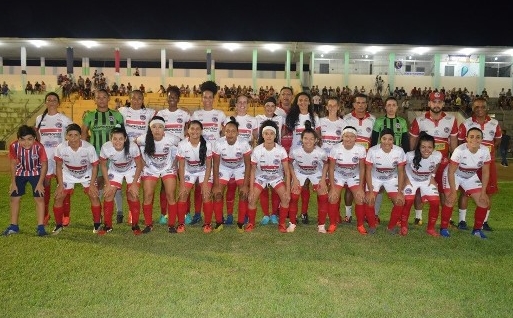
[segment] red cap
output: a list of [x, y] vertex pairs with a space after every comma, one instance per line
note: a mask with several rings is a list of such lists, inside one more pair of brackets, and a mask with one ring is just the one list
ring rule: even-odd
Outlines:
[[437, 92], [432, 92], [431, 94], [430, 92], [429, 99], [430, 101], [439, 100], [444, 101], [445, 99], [445, 97], [443, 93]]

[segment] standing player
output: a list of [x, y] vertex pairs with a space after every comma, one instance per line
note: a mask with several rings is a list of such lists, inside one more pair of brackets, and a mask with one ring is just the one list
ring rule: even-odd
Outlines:
[[[356, 143], [362, 145], [367, 151], [370, 147], [372, 133], [376, 117], [368, 112], [367, 113], [368, 101], [368, 96], [362, 93], [355, 93], [353, 103], [353, 111], [345, 115], [343, 119], [345, 120], [347, 125], [354, 127], [357, 131]], [[352, 192], [346, 189], [344, 197], [345, 203], [345, 210], [346, 216], [344, 220], [346, 223], [350, 223], [352, 218], [352, 210], [353, 196]]]
[[[455, 117], [442, 111], [445, 101], [445, 94], [438, 92], [431, 92], [429, 95], [429, 100], [428, 104], [429, 110], [423, 115], [416, 117], [410, 126], [409, 132], [410, 136], [410, 149], [415, 149], [417, 145], [418, 140], [421, 130], [434, 137], [435, 141], [435, 149], [441, 152], [442, 156], [442, 160], [435, 174], [435, 180], [438, 185], [438, 191], [440, 195], [441, 205], [444, 205], [444, 192], [442, 180], [442, 175], [445, 168], [449, 163], [449, 153], [457, 147], [457, 137], [458, 129], [457, 122]], [[415, 208], [415, 218], [414, 222], [417, 226], [422, 224], [422, 204], [419, 191], [417, 192], [414, 204]]]
[[9, 145], [9, 151], [11, 182], [9, 187], [10, 201], [10, 224], [2, 234], [6, 236], [19, 233], [19, 228], [18, 224], [19, 218], [21, 197], [25, 194], [26, 183], [30, 183], [36, 206], [37, 227], [36, 232], [38, 236], [43, 236], [47, 235], [44, 225], [45, 202], [43, 197], [45, 190], [43, 185], [45, 177], [47, 174], [48, 163], [46, 153], [42, 144], [36, 140], [37, 134], [33, 127], [23, 125], [19, 127], [17, 135], [18, 139]]
[[[472, 235], [484, 239], [488, 237], [481, 231], [489, 203], [489, 198], [486, 192], [487, 185], [489, 180], [489, 169], [491, 158], [490, 152], [487, 147], [481, 144], [483, 137], [482, 131], [476, 127], [472, 127], [467, 132], [466, 143], [459, 145], [454, 151], [451, 156], [450, 163], [444, 170], [443, 175], [443, 183], [446, 199], [442, 208], [442, 212], [440, 229], [440, 234], [445, 237], [451, 237], [448, 228], [449, 222], [453, 207], [458, 200], [457, 196], [459, 186], [474, 200], [476, 205]], [[478, 177], [477, 172], [480, 168], [482, 171], [482, 180]]]
[[[54, 92], [50, 92], [46, 94], [45, 99], [46, 108], [43, 114], [37, 116], [35, 124], [38, 135], [38, 139], [45, 148], [48, 161], [48, 168], [44, 182], [44, 193], [45, 211], [44, 224], [47, 225], [50, 218], [49, 209], [51, 190], [51, 180], [55, 175], [55, 166], [54, 153], [57, 146], [65, 140], [65, 130], [68, 125], [72, 123], [72, 120], [64, 114], [58, 112], [58, 108], [60, 104], [60, 99], [58, 94]], [[64, 206], [67, 210], [65, 214], [66, 215], [64, 222], [65, 226], [69, 224], [69, 203], [70, 197], [66, 196], [64, 203]]]
[[405, 202], [401, 216], [401, 229], [400, 234], [404, 236], [408, 233], [408, 221], [412, 205], [414, 202], [415, 194], [419, 189], [422, 202], [429, 202], [429, 208], [428, 223], [426, 233], [432, 236], [439, 236], [435, 230], [435, 226], [440, 210], [440, 201], [438, 189], [435, 179], [435, 174], [442, 159], [442, 155], [439, 151], [435, 150], [435, 141], [433, 137], [424, 132], [420, 132], [419, 139], [416, 148], [406, 154], [406, 161], [405, 172], [407, 177], [404, 190]]
[[[121, 191], [124, 179], [126, 182], [126, 193], [130, 216], [128, 217], [133, 228], [134, 234], [140, 234], [138, 223], [140, 211], [139, 188], [141, 173], [144, 165], [142, 161], [139, 147], [134, 141], [130, 140], [124, 127], [120, 125], [116, 125], [111, 132], [111, 140], [103, 145], [100, 152], [100, 167], [103, 175], [109, 177], [105, 180], [104, 199], [104, 203], [103, 207], [104, 213], [104, 227], [98, 234], [102, 235], [112, 231], [112, 218], [114, 206], [113, 200], [116, 192]], [[132, 219], [137, 221], [132, 225]]]
[[75, 184], [79, 183], [82, 184], [84, 191], [88, 196], [91, 204], [91, 210], [93, 218], [93, 233], [98, 233], [101, 225], [101, 205], [99, 195], [99, 191], [96, 183], [96, 179], [98, 172], [99, 159], [94, 146], [85, 140], [81, 140], [82, 132], [81, 128], [78, 124], [72, 123], [66, 127], [66, 140], [58, 146], [55, 151], [56, 171], [57, 180], [58, 184], [55, 193], [53, 211], [56, 224], [52, 234], [57, 234], [61, 232], [63, 228], [63, 203], [66, 196], [73, 193]]
[[[238, 138], [238, 132], [239, 122], [232, 116], [230, 121], [225, 124], [224, 131], [225, 136], [214, 142], [212, 151], [213, 155], [213, 184], [214, 206], [214, 211], [223, 211], [223, 195], [226, 185], [230, 183], [230, 179], [239, 189], [238, 214], [237, 225], [241, 231], [248, 208], [248, 202], [249, 180], [251, 164], [251, 154], [252, 148], [248, 142], [244, 139]], [[222, 230], [222, 225], [215, 230], [219, 231]]]
[[[482, 97], [477, 97], [472, 104], [473, 116], [468, 118], [459, 125], [458, 140], [460, 144], [465, 142], [466, 138], [466, 134], [469, 129], [475, 127], [479, 128], [483, 133], [482, 145], [486, 146], [490, 152], [491, 160], [489, 170], [489, 180], [486, 188], [486, 192], [489, 197], [498, 192], [497, 173], [495, 159], [496, 148], [500, 146], [502, 135], [501, 128], [497, 120], [488, 116], [487, 111], [487, 103], [486, 99]], [[457, 225], [458, 229], [467, 230], [466, 216], [468, 201], [468, 196], [461, 192], [459, 199], [459, 222]], [[490, 212], [490, 207], [489, 205], [483, 225], [483, 230], [488, 231], [492, 231], [492, 229], [487, 222]], [[482, 179], [482, 171], [480, 168], [477, 172], [479, 179]]]
[[[259, 134], [257, 145], [253, 150], [251, 157], [250, 189], [248, 213], [249, 217], [249, 221], [246, 227], [245, 231], [252, 231], [255, 225], [256, 209], [256, 203], [260, 197], [262, 190], [269, 186], [274, 189], [280, 199], [278, 228], [281, 233], [294, 232], [296, 225], [296, 215], [289, 213], [290, 189], [290, 172], [288, 162], [288, 158], [286, 150], [278, 144], [277, 124], [271, 120], [267, 120], [262, 123]], [[290, 220], [289, 227], [284, 226], [288, 214]]]

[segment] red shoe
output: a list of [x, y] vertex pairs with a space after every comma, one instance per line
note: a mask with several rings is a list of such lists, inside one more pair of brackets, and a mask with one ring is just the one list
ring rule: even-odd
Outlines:
[[133, 226], [132, 225], [132, 229], [133, 233], [135, 236], [143, 234], [142, 233], [142, 231], [141, 231], [139, 226], [137, 225]]
[[363, 235], [367, 235], [368, 234], [367, 231], [363, 225], [359, 226], [358, 225], [357, 230], [358, 232]]
[[402, 236], [406, 236], [408, 233], [408, 227], [401, 227], [400, 230], [400, 235]]
[[177, 233], [181, 233], [185, 232], [185, 225], [183, 224], [179, 224], [181, 225], [178, 225], [177, 229]]
[[252, 223], [248, 223], [245, 228], [245, 232], [251, 232], [254, 228], [255, 227]]
[[336, 231], [337, 225], [333, 224], [330, 224], [327, 230], [327, 233], [334, 233]]
[[206, 233], [210, 233], [212, 232], [212, 228], [210, 224], [205, 224], [201, 227], [203, 227], [203, 232]]
[[65, 226], [69, 226], [70, 222], [70, 217], [68, 216], [63, 216], [63, 221], [62, 225]]
[[426, 230], [426, 233], [431, 236], [435, 237], [439, 237], [440, 235], [437, 231], [433, 229], [434, 230]]
[[46, 214], [44, 217], [43, 225], [44, 224], [46, 226], [47, 226], [50, 219], [50, 214]]
[[278, 226], [279, 232], [283, 233], [287, 233], [287, 229], [285, 225], [286, 224], [281, 224]]

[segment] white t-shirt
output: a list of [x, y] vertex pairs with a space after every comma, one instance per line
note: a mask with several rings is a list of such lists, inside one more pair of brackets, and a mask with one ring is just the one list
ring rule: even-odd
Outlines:
[[220, 166], [228, 168], [233, 169], [244, 167], [244, 156], [251, 153], [252, 149], [248, 142], [244, 139], [238, 138], [235, 143], [231, 145], [226, 141], [226, 137], [222, 137], [215, 141], [213, 145], [212, 150], [213, 156], [220, 156]]

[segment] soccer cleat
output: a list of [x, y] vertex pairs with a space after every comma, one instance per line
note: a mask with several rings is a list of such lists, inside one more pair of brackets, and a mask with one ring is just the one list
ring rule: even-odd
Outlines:
[[261, 225], [265, 225], [269, 224], [270, 220], [270, 217], [266, 215], [264, 215], [260, 223]]
[[270, 220], [272, 224], [278, 224], [278, 217], [274, 214], [270, 216]]
[[147, 225], [141, 232], [142, 234], [146, 234], [151, 232], [153, 228], [151, 225]]
[[101, 229], [101, 224], [99, 223], [95, 223], [93, 226], [93, 232], [94, 234], [98, 234]]
[[336, 231], [337, 225], [335, 224], [330, 224], [327, 230], [327, 233], [334, 233]]
[[372, 227], [368, 229], [368, 233], [371, 234], [375, 234], [376, 232], [376, 228], [372, 228]]
[[318, 233], [327, 233], [326, 229], [324, 224], [322, 225], [318, 225]]
[[237, 232], [240, 233], [244, 233], [244, 226], [243, 228], [244, 224], [242, 223], [237, 223]]
[[283, 224], [281, 224], [278, 226], [279, 232], [283, 233], [287, 233], [287, 229], [285, 225]]
[[401, 227], [400, 230], [399, 234], [402, 236], [406, 236], [408, 233], [408, 227]]
[[224, 224], [228, 225], [232, 225], [233, 223], [233, 214], [228, 214], [226, 219], [224, 223]]
[[19, 232], [19, 227], [16, 225], [10, 224], [7, 228], [3, 233], [4, 236], [8, 236], [14, 234], [18, 234]]
[[183, 224], [179, 224], [176, 231], [178, 232], [176, 233], [184, 233], [185, 231], [185, 225]]
[[253, 231], [254, 227], [255, 228], [254, 224], [250, 223], [248, 223], [245, 228], [245, 232], [249, 232]]
[[44, 236], [48, 235], [48, 234], [44, 228], [45, 227], [40, 228], [38, 227], [36, 231], [37, 236]]
[[352, 222], [352, 216], [348, 216], [346, 215], [343, 222], [349, 224]]
[[419, 218], [415, 218], [414, 221], [414, 225], [415, 225], [419, 226], [423, 224], [422, 220]]
[[397, 233], [397, 228], [395, 227], [391, 229], [389, 228], [387, 228], [387, 232], [391, 235], [396, 235]]
[[222, 231], [224, 227], [223, 223], [216, 223], [216, 224], [213, 230], [215, 232], [220, 232]]
[[185, 216], [185, 224], [187, 225], [191, 224], [192, 220], [192, 216], [191, 218], [190, 213], [187, 213]]
[[487, 231], [493, 231], [493, 229], [489, 226], [488, 222], [484, 222], [482, 228], [482, 230]]
[[380, 220], [379, 216], [376, 215], [375, 217], [375, 221], [376, 225], [379, 225], [380, 224]]
[[190, 224], [193, 225], [202, 221], [201, 213], [195, 213], [192, 219]]
[[204, 233], [208, 233], [212, 232], [212, 228], [210, 224], [205, 224], [202, 226], [203, 230]]
[[142, 234], [142, 230], [141, 232], [139, 225], [134, 225], [133, 227], [132, 225], [132, 230], [133, 234], [137, 236], [138, 235]]
[[118, 214], [116, 217], [116, 220], [117, 224], [122, 224], [123, 222], [123, 215]]
[[471, 234], [472, 235], [478, 237], [480, 237], [481, 239], [485, 239], [488, 237], [482, 232], [484, 231], [477, 229], [479, 230], [476, 230], [474, 229]]
[[309, 224], [309, 220], [308, 215], [306, 212], [305, 214], [301, 214], [301, 219], [303, 224]]
[[360, 234], [365, 235], [369, 234], [367, 232], [367, 231], [363, 225], [359, 225], [361, 226], [357, 226], [357, 230]]
[[431, 236], [435, 237], [439, 237], [441, 235], [433, 229], [434, 230], [426, 230], [426, 233]]
[[97, 234], [100, 235], [104, 235], [108, 233], [112, 232], [112, 228], [110, 227], [105, 226], [99, 230]]
[[446, 238], [450, 237], [450, 233], [449, 233], [448, 229], [442, 229], [440, 230], [440, 234], [442, 237], [446, 237]]
[[289, 224], [286, 230], [287, 230], [288, 233], [291, 233], [295, 231], [296, 226], [297, 225], [290, 222], [289, 223]]
[[468, 230], [468, 227], [466, 221], [460, 221], [458, 224], [457, 228], [460, 230]]
[[162, 215], [161, 213], [159, 220], [159, 224], [164, 225], [168, 224], [168, 216], [166, 215]]
[[177, 232], [176, 228], [173, 226], [169, 226], [168, 228], [168, 232], [172, 234], [176, 234]]
[[68, 216], [63, 216], [63, 220], [62, 225], [66, 227], [69, 226], [70, 222], [70, 217]]
[[57, 226], [53, 229], [52, 234], [52, 235], [56, 235], [60, 233], [63, 229], [63, 225], [55, 225]]
[[48, 225], [50, 218], [50, 214], [46, 214], [44, 217], [43, 225], [44, 224], [46, 226]]

